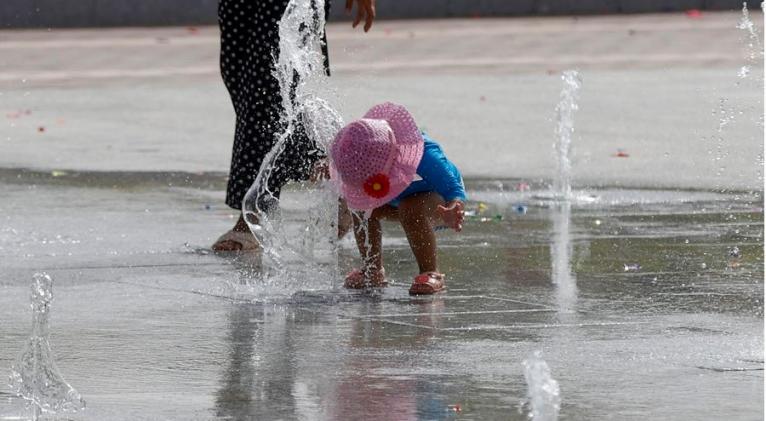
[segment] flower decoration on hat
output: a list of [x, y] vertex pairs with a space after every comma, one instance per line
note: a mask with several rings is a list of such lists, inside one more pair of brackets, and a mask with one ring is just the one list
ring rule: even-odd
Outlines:
[[363, 186], [365, 193], [371, 197], [379, 199], [385, 197], [389, 193], [390, 189], [390, 183], [389, 178], [386, 174], [378, 173], [368, 178], [365, 182]]

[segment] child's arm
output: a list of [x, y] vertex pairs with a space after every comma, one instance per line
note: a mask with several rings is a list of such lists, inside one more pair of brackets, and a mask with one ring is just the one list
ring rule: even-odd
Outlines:
[[463, 183], [462, 177], [456, 166], [445, 156], [440, 146], [424, 135], [426, 141], [423, 156], [416, 172], [439, 193], [445, 201], [445, 205], [439, 207], [437, 211], [447, 226], [457, 231], [461, 230], [464, 217], [464, 207], [463, 203], [466, 199], [465, 189]]

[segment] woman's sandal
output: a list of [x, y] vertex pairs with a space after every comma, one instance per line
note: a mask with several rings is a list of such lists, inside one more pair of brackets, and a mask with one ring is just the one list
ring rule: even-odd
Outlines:
[[[259, 243], [250, 231], [242, 232], [244, 231], [238, 231], [230, 230], [219, 237], [213, 245], [212, 249], [217, 252], [238, 252], [259, 250], [261, 248]], [[240, 245], [240, 249], [230, 250], [217, 250], [215, 246], [224, 242], [232, 242]]]
[[381, 269], [381, 279], [375, 281], [368, 279], [360, 269], [353, 269], [347, 276], [344, 282], [344, 288], [350, 289], [379, 288], [385, 287], [389, 284], [385, 279], [385, 269]]
[[412, 285], [409, 290], [409, 295], [428, 295], [437, 293], [445, 289], [444, 274], [433, 272], [427, 272], [416, 276]]

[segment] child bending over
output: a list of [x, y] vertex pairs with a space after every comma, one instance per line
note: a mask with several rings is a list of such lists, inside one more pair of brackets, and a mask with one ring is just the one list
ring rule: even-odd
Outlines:
[[352, 271], [345, 280], [344, 286], [351, 289], [387, 286], [382, 259], [382, 241], [381, 220], [393, 220], [401, 223], [419, 267], [419, 272], [409, 290], [412, 295], [437, 293], [445, 288], [444, 274], [439, 272], [437, 264], [437, 248], [435, 229], [444, 226], [461, 232], [464, 219], [464, 203], [466, 196], [461, 174], [453, 163], [447, 159], [439, 145], [419, 130], [412, 116], [403, 106], [391, 103], [375, 105], [361, 119], [351, 122], [338, 133], [330, 148], [330, 173], [349, 209], [353, 210], [355, 239], [363, 260], [360, 268]]

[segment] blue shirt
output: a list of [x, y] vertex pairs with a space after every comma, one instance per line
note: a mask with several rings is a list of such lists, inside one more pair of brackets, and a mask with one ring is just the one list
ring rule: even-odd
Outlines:
[[424, 152], [416, 172], [422, 179], [414, 181], [400, 194], [387, 204], [397, 207], [402, 199], [416, 193], [431, 192], [436, 192], [447, 202], [456, 199], [466, 201], [465, 189], [462, 177], [458, 169], [445, 155], [440, 145], [423, 132], [424, 142]]

